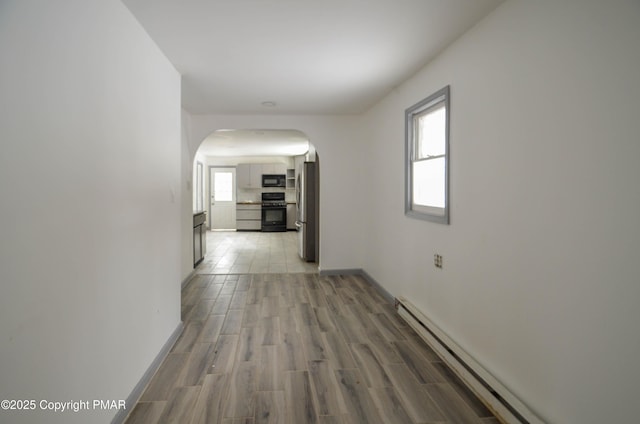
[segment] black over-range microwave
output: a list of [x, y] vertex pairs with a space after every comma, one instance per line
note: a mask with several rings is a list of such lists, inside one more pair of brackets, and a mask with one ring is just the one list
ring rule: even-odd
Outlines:
[[262, 174], [262, 187], [286, 187], [286, 176], [283, 174]]

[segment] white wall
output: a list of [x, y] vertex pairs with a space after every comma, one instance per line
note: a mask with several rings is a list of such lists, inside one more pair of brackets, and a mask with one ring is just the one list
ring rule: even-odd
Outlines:
[[[0, 399], [64, 400], [125, 399], [180, 322], [180, 201], [182, 194], [180, 167], [180, 77], [123, 5], [117, 0], [61, 0], [56, 2], [5, 0], [0, 6], [0, 288]], [[107, 423], [117, 410], [70, 413], [0, 411], [0, 421], [16, 423]]]
[[[368, 166], [369, 202], [363, 267], [393, 294], [411, 300], [545, 420], [552, 423], [636, 422], [640, 348], [638, 333], [640, 288], [640, 165], [640, 83], [640, 4], [636, 1], [591, 1], [536, 2], [508, 1], [366, 114], [367, 141], [371, 154]], [[451, 84], [451, 225], [447, 226], [410, 219], [403, 215], [404, 109], [446, 85]], [[438, 271], [432, 264], [436, 251], [444, 256], [444, 268]]]
[[191, 120], [191, 138], [194, 142], [195, 149], [213, 131], [223, 128], [295, 129], [304, 132], [315, 147], [321, 159], [320, 172], [321, 183], [320, 196], [320, 256], [319, 269], [326, 270], [352, 268], [361, 268], [363, 261], [362, 225], [363, 221], [362, 214], [365, 197], [362, 189], [364, 185], [363, 174], [354, 170], [362, 169], [365, 159], [359, 144], [361, 138], [357, 136], [359, 117], [352, 116], [319, 116], [241, 115], [192, 115]]
[[[193, 270], [194, 257], [193, 218], [193, 213], [196, 208], [195, 192], [196, 186], [196, 179], [195, 160], [201, 160], [198, 158], [194, 159], [191, 149], [190, 132], [190, 115], [185, 110], [181, 110], [181, 163], [182, 175], [181, 184], [182, 188], [181, 209], [181, 281], [186, 283], [189, 279]], [[203, 201], [207, 200], [203, 196]]]

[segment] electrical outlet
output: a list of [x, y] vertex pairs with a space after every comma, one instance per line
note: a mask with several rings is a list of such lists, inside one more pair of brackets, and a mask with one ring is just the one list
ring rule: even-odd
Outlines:
[[442, 256], [438, 254], [434, 254], [434, 265], [438, 268], [442, 269], [443, 267], [443, 260]]

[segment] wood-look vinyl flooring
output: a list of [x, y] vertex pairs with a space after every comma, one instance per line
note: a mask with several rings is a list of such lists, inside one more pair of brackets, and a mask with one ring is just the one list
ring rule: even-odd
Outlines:
[[295, 424], [456, 423], [494, 424], [499, 422], [422, 340], [399, 318], [391, 305], [363, 278], [356, 276], [321, 276], [315, 274], [200, 275], [194, 277], [181, 292], [184, 330], [126, 420], [127, 424], [184, 423], [256, 424], [271, 423]]

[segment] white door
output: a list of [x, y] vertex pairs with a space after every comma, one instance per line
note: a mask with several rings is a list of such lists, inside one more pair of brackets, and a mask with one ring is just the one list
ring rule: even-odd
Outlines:
[[236, 169], [228, 167], [210, 167], [210, 228], [214, 230], [227, 229], [236, 229]]

